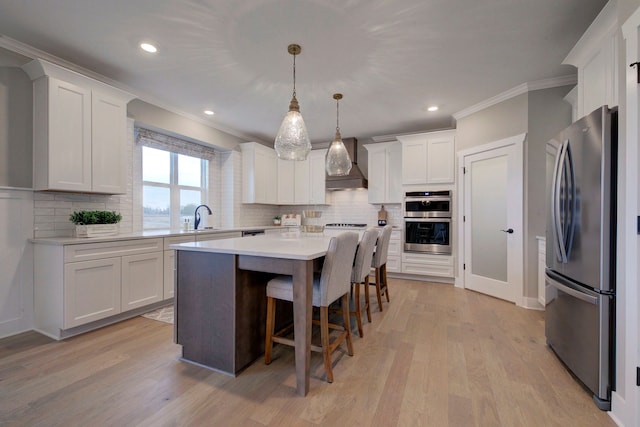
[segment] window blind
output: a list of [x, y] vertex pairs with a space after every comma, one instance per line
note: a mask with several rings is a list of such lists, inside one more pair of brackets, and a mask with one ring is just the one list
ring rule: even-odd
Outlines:
[[211, 148], [192, 142], [178, 138], [145, 128], [136, 127], [134, 131], [136, 143], [140, 145], [172, 152], [189, 156], [201, 158], [207, 160], [213, 160], [215, 156], [215, 150]]

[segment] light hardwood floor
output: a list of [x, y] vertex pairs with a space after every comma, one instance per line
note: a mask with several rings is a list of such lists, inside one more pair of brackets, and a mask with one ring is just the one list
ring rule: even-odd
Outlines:
[[273, 363], [266, 367], [261, 358], [234, 379], [178, 360], [181, 348], [173, 343], [173, 326], [140, 317], [57, 343], [34, 332], [0, 340], [0, 425], [23, 426], [289, 426], [307, 425], [418, 426], [615, 426], [608, 416], [593, 405], [590, 395], [575, 382], [545, 344], [543, 313], [519, 308], [509, 303], [449, 285], [390, 279], [391, 303], [385, 303], [381, 314], [373, 304], [373, 323], [364, 323], [364, 339], [354, 335], [354, 357], [349, 357], [344, 349], [334, 352], [334, 383], [326, 383], [321, 354], [312, 353], [311, 391], [306, 398], [296, 396], [293, 348], [275, 345]]

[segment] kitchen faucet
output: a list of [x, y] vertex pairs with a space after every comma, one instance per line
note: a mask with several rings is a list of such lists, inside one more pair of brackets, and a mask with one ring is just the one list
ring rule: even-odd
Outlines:
[[198, 213], [199, 208], [203, 207], [207, 210], [209, 215], [213, 215], [211, 210], [207, 205], [203, 204], [202, 204], [197, 207], [196, 207], [194, 215], [194, 230], [197, 230], [201, 219], [199, 212]]

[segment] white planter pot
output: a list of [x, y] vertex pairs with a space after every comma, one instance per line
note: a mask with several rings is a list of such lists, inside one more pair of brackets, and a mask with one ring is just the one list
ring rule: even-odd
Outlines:
[[119, 231], [119, 224], [95, 224], [91, 225], [76, 225], [76, 237], [99, 237], [106, 236], [117, 235]]

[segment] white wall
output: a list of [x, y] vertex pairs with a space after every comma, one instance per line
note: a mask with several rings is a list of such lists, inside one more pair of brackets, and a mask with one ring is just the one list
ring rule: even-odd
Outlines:
[[33, 224], [33, 205], [32, 192], [7, 189], [0, 189], [0, 245], [0, 338], [26, 331], [31, 330], [33, 326], [33, 253], [32, 244], [27, 240], [31, 237]]
[[571, 123], [571, 106], [562, 99], [571, 88], [564, 86], [527, 92], [459, 119], [457, 123], [456, 142], [456, 150], [460, 151], [522, 133], [527, 133], [524, 157], [525, 182], [524, 227], [524, 297], [532, 301], [537, 299], [537, 235], [546, 235], [546, 197], [545, 193], [546, 175], [546, 157], [545, 152], [546, 142], [565, 127]]
[[32, 188], [32, 83], [24, 71], [17, 67], [0, 67], [0, 187]]

